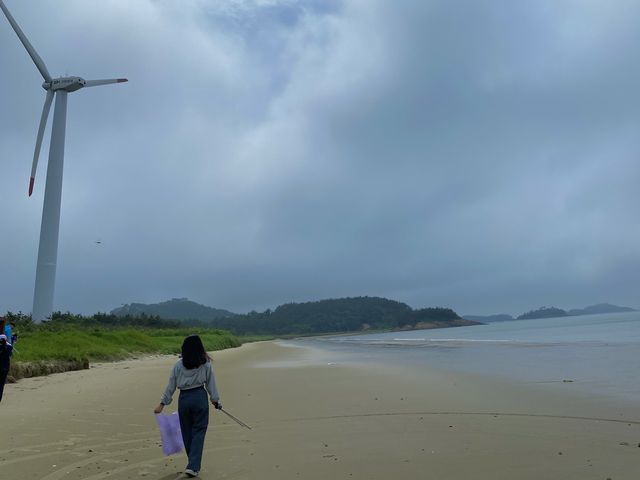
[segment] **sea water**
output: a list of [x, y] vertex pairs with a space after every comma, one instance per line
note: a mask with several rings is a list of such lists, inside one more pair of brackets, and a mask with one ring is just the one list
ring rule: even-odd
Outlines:
[[606, 396], [640, 403], [640, 312], [621, 313], [510, 321], [465, 327], [326, 337], [303, 340], [298, 342], [333, 352], [342, 361], [381, 361], [402, 364], [427, 365], [441, 369], [501, 377], [518, 383], [547, 385], [571, 383], [572, 388], [589, 394]]

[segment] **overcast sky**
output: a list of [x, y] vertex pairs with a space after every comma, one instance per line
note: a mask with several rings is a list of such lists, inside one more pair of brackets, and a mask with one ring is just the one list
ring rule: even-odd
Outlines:
[[[447, 306], [462, 314], [519, 313], [541, 306], [578, 307], [605, 301], [640, 308], [640, 55], [640, 3], [635, 1], [567, 0], [414, 0], [104, 0], [4, 0], [54, 76], [69, 74], [90, 78], [128, 77], [129, 83], [81, 90], [69, 96], [55, 309], [88, 314], [133, 302], [153, 303], [179, 297], [238, 312], [269, 309], [286, 302], [361, 295], [382, 296], [406, 302], [413, 307]], [[31, 311], [48, 150], [50, 119], [32, 198], [26, 197], [35, 137], [45, 95], [41, 77], [5, 18], [0, 14], [0, 311]]]

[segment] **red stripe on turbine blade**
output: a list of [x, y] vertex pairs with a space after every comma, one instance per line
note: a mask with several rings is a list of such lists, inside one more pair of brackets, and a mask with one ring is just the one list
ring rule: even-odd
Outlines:
[[117, 79], [117, 83], [121, 83], [126, 82], [129, 80], [125, 78], [121, 78], [123, 79]]
[[34, 182], [35, 178], [33, 177], [30, 178], [29, 187], [29, 196], [31, 196], [33, 191]]

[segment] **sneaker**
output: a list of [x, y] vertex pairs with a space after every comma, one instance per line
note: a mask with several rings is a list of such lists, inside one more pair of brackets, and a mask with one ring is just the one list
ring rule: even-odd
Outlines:
[[198, 472], [194, 471], [190, 469], [185, 469], [184, 474], [191, 478], [196, 477], [198, 476]]

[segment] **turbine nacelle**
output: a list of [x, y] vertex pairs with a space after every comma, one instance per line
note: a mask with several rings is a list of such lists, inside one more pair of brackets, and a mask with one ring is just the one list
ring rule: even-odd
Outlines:
[[49, 92], [62, 91], [73, 92], [85, 87], [90, 87], [127, 82], [127, 78], [108, 79], [90, 80], [86, 80], [80, 77], [74, 76], [69, 77], [61, 77], [53, 79], [52, 80], [43, 82], [42, 87]]
[[46, 81], [42, 82], [42, 87], [46, 90], [51, 90], [55, 92], [57, 90], [63, 90], [67, 92], [74, 92], [84, 87], [87, 82], [84, 78], [78, 77], [58, 77], [60, 78], [55, 78], [49, 82]]
[[73, 92], [78, 90], [84, 87], [86, 83], [84, 79], [80, 77], [71, 76], [69, 77], [61, 77], [50, 80], [52, 81], [47, 81], [43, 82], [42, 87], [46, 90], [53, 90], [51, 91], [63, 90], [69, 92]]

